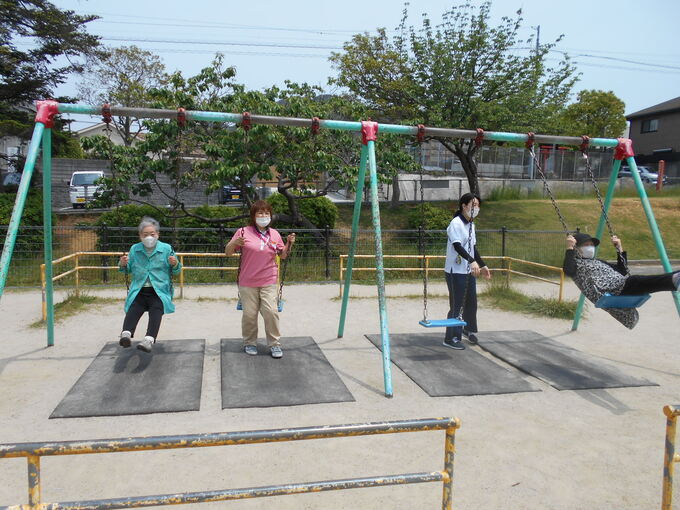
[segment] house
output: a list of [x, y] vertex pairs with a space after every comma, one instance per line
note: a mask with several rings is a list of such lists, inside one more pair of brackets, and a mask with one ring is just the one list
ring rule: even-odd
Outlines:
[[678, 97], [627, 115], [626, 119], [630, 122], [630, 135], [636, 155], [635, 159], [638, 164], [657, 167], [659, 161], [664, 159], [666, 175], [674, 177], [680, 176], [680, 97]]
[[[7, 172], [14, 172], [19, 169], [15, 167], [26, 157], [30, 140], [30, 133], [27, 139], [19, 136], [11, 135], [0, 137], [0, 176]], [[13, 110], [23, 112], [31, 116], [35, 116], [36, 110], [35, 106], [29, 102], [25, 104], [13, 107]]]
[[[113, 125], [107, 126], [105, 122], [100, 122], [79, 130], [75, 134], [80, 139], [97, 135], [103, 136], [108, 138], [116, 145], [124, 145], [123, 138]], [[143, 138], [143, 133], [139, 135]]]

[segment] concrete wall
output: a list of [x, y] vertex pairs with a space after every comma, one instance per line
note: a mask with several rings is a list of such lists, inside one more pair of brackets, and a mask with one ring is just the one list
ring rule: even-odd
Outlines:
[[[105, 175], [110, 176], [110, 166], [109, 161], [103, 160], [54, 158], [52, 162], [53, 210], [59, 210], [71, 208], [68, 183], [72, 173], [76, 171], [99, 170], [104, 171]], [[189, 206], [194, 207], [201, 205], [219, 205], [219, 192], [214, 192], [206, 196], [204, 185], [199, 185], [191, 189], [184, 191], [180, 199]], [[169, 199], [154, 187], [152, 195], [142, 199], [158, 206], [165, 206], [169, 204]], [[164, 174], [158, 177], [159, 185], [170, 192], [172, 188], [169, 180]]]

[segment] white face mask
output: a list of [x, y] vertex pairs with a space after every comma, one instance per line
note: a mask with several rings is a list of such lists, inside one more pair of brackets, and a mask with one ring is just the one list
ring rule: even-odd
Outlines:
[[594, 257], [595, 253], [595, 246], [584, 246], [579, 248], [580, 253], [582, 258], [591, 259]]
[[142, 241], [145, 247], [150, 249], [155, 247], [157, 243], [157, 239], [153, 236], [147, 236]]
[[268, 216], [264, 217], [256, 217], [256, 223], [259, 227], [263, 228], [267, 227], [270, 223], [272, 219]]
[[475, 218], [478, 216], [480, 209], [479, 207], [473, 207], [471, 211], [471, 218]]

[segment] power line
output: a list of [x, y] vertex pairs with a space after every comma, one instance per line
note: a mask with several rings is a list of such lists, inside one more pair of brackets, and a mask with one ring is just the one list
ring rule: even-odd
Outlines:
[[106, 37], [101, 37], [101, 40], [108, 41], [139, 42], [178, 44], [212, 45], [241, 46], [268, 47], [303, 49], [315, 49], [342, 50], [342, 46], [307, 45], [303, 44], [296, 44], [261, 42], [235, 41], [217, 41], [195, 40], [165, 39], [159, 39], [151, 38], [139, 39], [123, 37], [108, 36]]

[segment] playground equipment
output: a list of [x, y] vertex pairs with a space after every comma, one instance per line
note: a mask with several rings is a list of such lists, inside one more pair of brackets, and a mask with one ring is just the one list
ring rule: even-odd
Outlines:
[[[268, 116], [232, 113], [117, 107], [110, 107], [111, 115], [144, 118], [167, 118], [181, 121], [230, 122], [242, 125], [244, 121], [266, 125], [288, 126], [361, 132], [362, 141], [358, 183], [365, 183], [367, 167], [370, 181], [371, 209], [375, 243], [376, 268], [385, 396], [392, 397], [392, 389], [388, 322], [385, 293], [385, 286], [375, 147], [378, 132], [414, 136], [420, 133], [427, 136], [510, 142], [552, 143], [567, 145], [584, 146], [583, 138], [559, 136], [476, 131], [470, 130], [385, 124], [369, 121], [356, 122]], [[55, 101], [38, 101], [37, 106], [36, 123], [4, 246], [0, 264], [0, 299], [4, 290], [12, 254], [31, 179], [41, 143], [43, 148], [44, 257], [46, 274], [47, 340], [48, 347], [54, 344], [54, 318], [52, 274], [51, 173], [51, 132], [54, 116], [63, 113], [102, 115], [102, 109], [91, 105], [61, 104]], [[648, 199], [638, 173], [631, 141], [627, 139], [592, 138], [588, 140], [587, 147], [605, 147], [616, 148], [615, 161], [597, 233], [601, 235], [607, 211], [612, 198], [621, 161], [625, 158], [632, 173], [662, 263], [666, 271], [671, 272], [671, 266]], [[352, 233], [345, 282], [345, 290], [350, 286], [364, 186], [358, 185], [352, 221]], [[337, 337], [343, 337], [349, 293], [344, 292]], [[582, 311], [583, 295], [572, 328], [576, 329]], [[680, 315], [680, 295], [674, 293], [676, 307]]]
[[674, 464], [680, 462], [680, 454], [676, 454], [676, 433], [677, 419], [680, 414], [680, 405], [671, 406], [670, 404], [664, 407], [663, 411], [667, 418], [666, 423], [665, 450], [663, 476], [662, 501], [662, 510], [672, 510], [673, 506], [673, 486]]
[[[437, 418], [400, 421], [250, 431], [204, 434], [56, 442], [5, 444], [0, 445], [0, 458], [26, 457], [28, 466], [28, 505], [17, 505], [6, 508], [128, 508], [221, 501], [319, 492], [324, 491], [387, 486], [429, 482], [443, 482], [442, 510], [451, 510], [453, 495], [452, 488], [456, 430], [461, 427], [458, 418]], [[445, 430], [444, 468], [438, 471], [389, 475], [270, 486], [117, 498], [59, 503], [43, 503], [41, 495], [41, 480], [40, 459], [44, 456], [121, 452], [253, 444], [386, 434], [434, 430]]]

